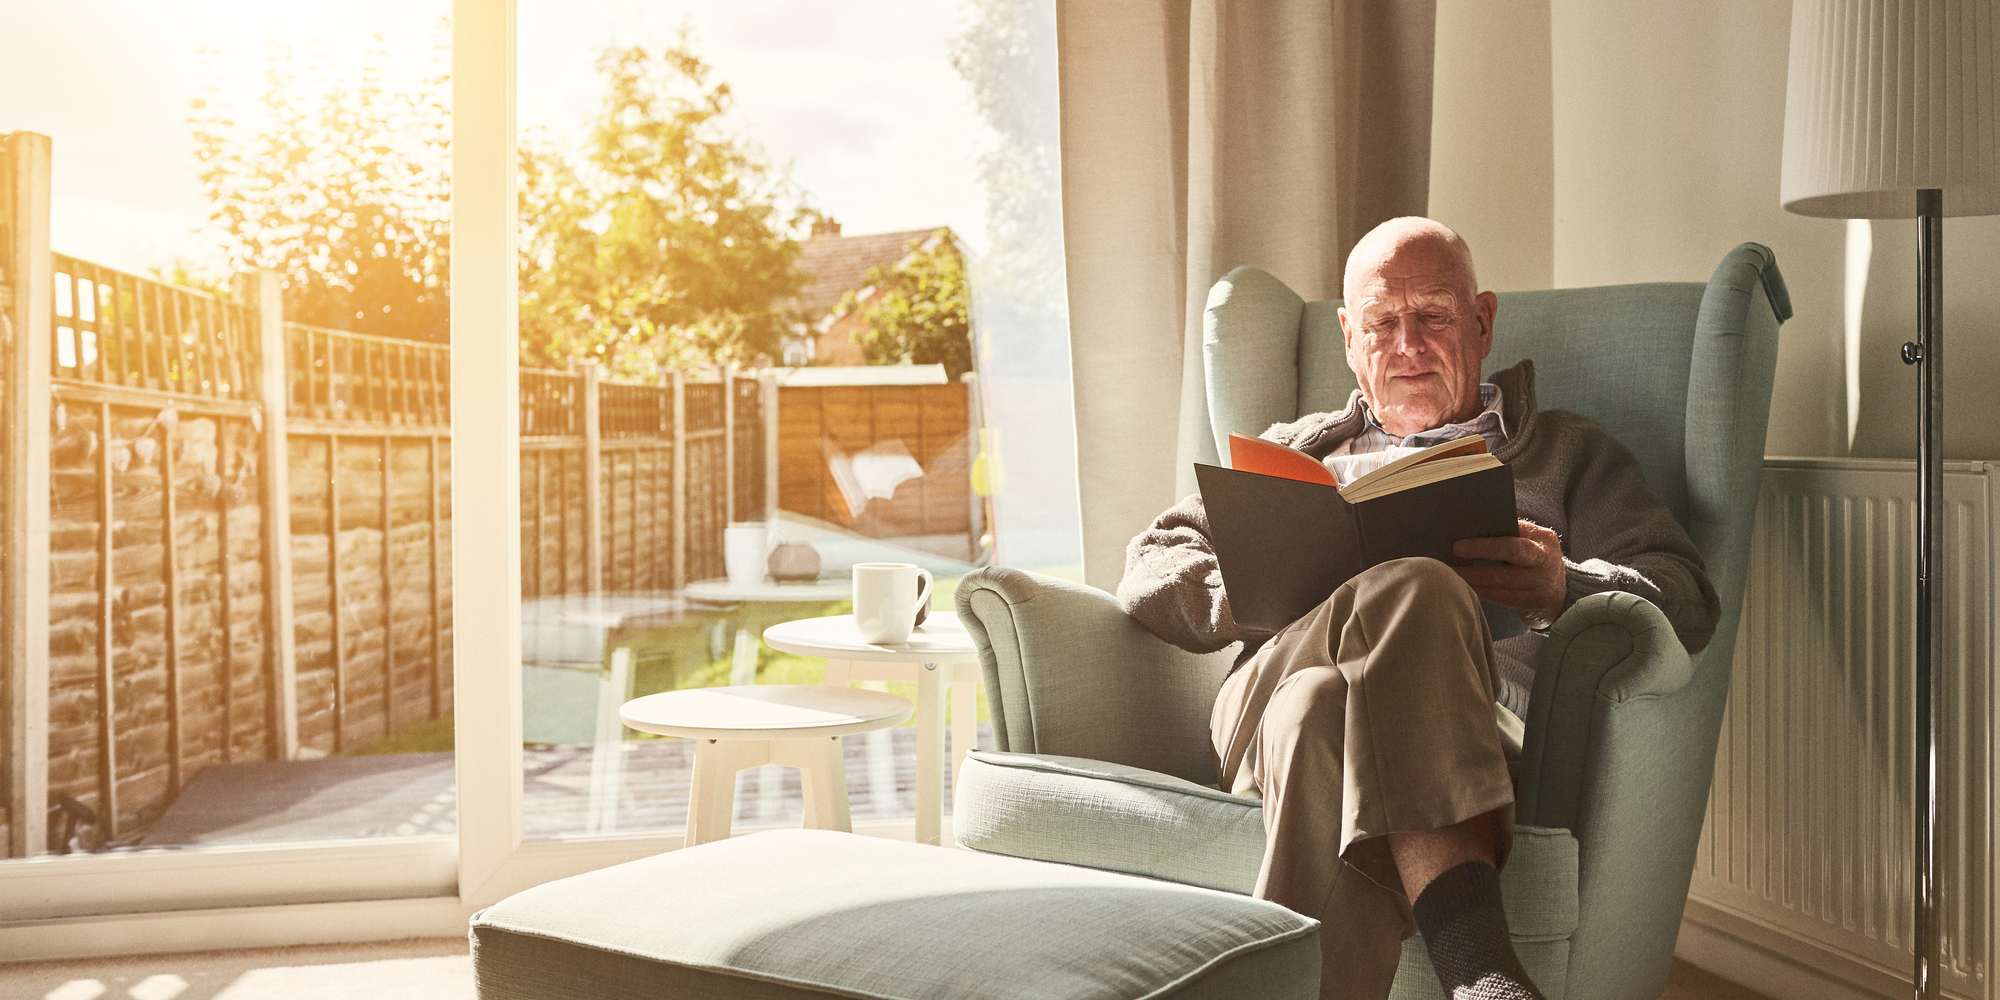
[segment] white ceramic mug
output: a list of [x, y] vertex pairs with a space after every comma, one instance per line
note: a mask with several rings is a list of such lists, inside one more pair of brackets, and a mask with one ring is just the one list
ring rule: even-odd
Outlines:
[[852, 566], [852, 593], [856, 626], [863, 640], [871, 643], [892, 644], [907, 642], [913, 628], [918, 609], [928, 604], [933, 580], [930, 571], [911, 563], [885, 562], [859, 562]]
[[766, 570], [768, 532], [765, 522], [733, 522], [725, 528], [724, 551], [726, 573], [730, 582], [739, 586], [756, 584], [764, 578]]

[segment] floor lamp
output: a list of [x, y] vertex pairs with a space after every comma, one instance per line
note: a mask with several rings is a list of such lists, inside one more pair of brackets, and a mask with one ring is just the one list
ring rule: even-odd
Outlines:
[[1918, 538], [1916, 565], [1914, 871], [1914, 995], [1922, 1000], [1940, 997], [1939, 962], [1937, 733], [1942, 714], [1933, 693], [1941, 688], [1942, 615], [1943, 217], [2000, 214], [2000, 5], [1991, 0], [1794, 0], [1780, 194], [1785, 210], [1815, 217], [1917, 220], [1917, 339], [1901, 346], [1902, 361], [1917, 368]]

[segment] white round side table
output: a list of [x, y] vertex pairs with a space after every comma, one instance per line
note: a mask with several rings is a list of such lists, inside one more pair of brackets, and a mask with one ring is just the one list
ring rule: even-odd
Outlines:
[[954, 775], [974, 742], [976, 729], [976, 691], [981, 681], [977, 649], [962, 624], [953, 613], [932, 611], [904, 644], [873, 644], [861, 639], [851, 614], [796, 620], [772, 625], [763, 632], [764, 643], [777, 650], [827, 659], [827, 685], [840, 685], [863, 680], [915, 681], [918, 686], [916, 710], [917, 743], [915, 840], [936, 845], [942, 837], [945, 699], [949, 689], [952, 705], [951, 759]]
[[882, 692], [821, 685], [750, 685], [659, 692], [625, 702], [618, 713], [625, 725], [640, 731], [695, 740], [695, 757], [685, 842], [687, 847], [728, 837], [733, 816], [735, 776], [742, 769], [769, 763], [799, 768], [804, 796], [804, 825], [809, 828], [852, 831], [840, 736], [897, 726], [911, 715], [910, 703]]

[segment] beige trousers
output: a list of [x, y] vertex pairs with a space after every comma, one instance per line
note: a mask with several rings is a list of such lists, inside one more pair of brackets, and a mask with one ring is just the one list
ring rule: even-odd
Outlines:
[[1211, 729], [1224, 789], [1262, 796], [1267, 846], [1254, 894], [1322, 922], [1322, 999], [1373, 1000], [1389, 996], [1404, 938], [1416, 932], [1411, 907], [1383, 834], [1434, 829], [1493, 813], [1501, 865], [1511, 850], [1515, 795], [1506, 760], [1507, 737], [1518, 748], [1518, 720], [1497, 704], [1498, 678], [1486, 623], [1475, 594], [1448, 566], [1431, 558], [1384, 562], [1351, 579], [1310, 612], [1273, 637], [1225, 680], [1212, 712]]

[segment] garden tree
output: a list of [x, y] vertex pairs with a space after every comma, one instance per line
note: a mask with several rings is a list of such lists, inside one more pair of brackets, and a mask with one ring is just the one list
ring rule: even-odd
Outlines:
[[[683, 39], [655, 53], [638, 47], [607, 49], [597, 62], [606, 88], [583, 149], [570, 153], [530, 137], [520, 153], [520, 327], [524, 362], [560, 366], [581, 358], [599, 359], [625, 375], [654, 376], [660, 368], [769, 360], [791, 318], [783, 307], [803, 280], [795, 268], [800, 238], [814, 217], [794, 191], [724, 126], [733, 95]], [[378, 37], [361, 70], [308, 90], [286, 49], [272, 49], [258, 107], [228, 105], [217, 83], [192, 104], [189, 121], [220, 260], [203, 274], [179, 261], [173, 268], [205, 285], [226, 285], [231, 274], [266, 267], [284, 275], [286, 316], [295, 321], [366, 333], [440, 342], [448, 338], [449, 192], [448, 33], [440, 30], [421, 80], [397, 90], [385, 83], [386, 48]]]
[[387, 50], [378, 34], [358, 72], [310, 93], [303, 87], [288, 48], [274, 48], [268, 58], [260, 111], [240, 115], [223, 101], [217, 83], [193, 102], [189, 117], [201, 185], [210, 205], [210, 229], [220, 246], [222, 274], [269, 268], [284, 275], [284, 312], [290, 320], [351, 331], [442, 342], [448, 338], [449, 122], [448, 53], [443, 40], [433, 45], [419, 84], [395, 91], [384, 85]]
[[871, 267], [863, 278], [863, 287], [874, 291], [864, 302], [853, 290], [844, 295], [837, 312], [844, 314], [858, 310], [864, 328], [853, 336], [869, 363], [941, 363], [952, 381], [973, 367], [970, 334], [970, 300], [965, 261], [957, 243], [946, 230], [912, 242], [909, 255], [901, 262]]
[[950, 62], [970, 86], [975, 105], [996, 139], [979, 158], [980, 177], [987, 195], [989, 248], [980, 256], [974, 278], [981, 288], [982, 314], [991, 306], [1014, 324], [1063, 324], [1065, 302], [1060, 201], [1047, 193], [1060, 174], [1056, 84], [1052, 39], [1046, 27], [1054, 23], [1054, 0], [971, 0], [971, 22], [950, 44]]
[[608, 49], [597, 60], [605, 91], [581, 156], [564, 156], [539, 143], [526, 144], [521, 157], [523, 235], [521, 269], [523, 358], [530, 363], [558, 363], [577, 357], [599, 358], [614, 371], [636, 373], [730, 362], [746, 364], [770, 361], [796, 319], [787, 304], [804, 282], [796, 266], [801, 240], [815, 217], [793, 188], [723, 123], [734, 102], [732, 92], [691, 49], [685, 36], [657, 52], [638, 46]]

